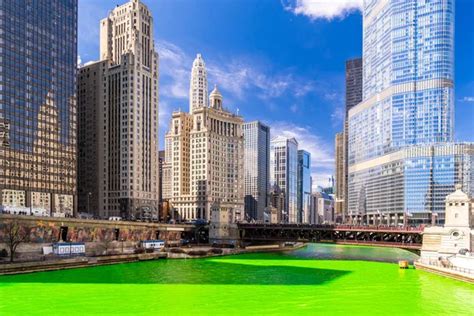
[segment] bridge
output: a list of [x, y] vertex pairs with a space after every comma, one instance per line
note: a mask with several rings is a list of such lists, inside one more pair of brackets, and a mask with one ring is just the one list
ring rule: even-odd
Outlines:
[[245, 242], [267, 242], [271, 241], [276, 242], [329, 242], [334, 243], [394, 247], [412, 250], [420, 250], [422, 245], [422, 235], [424, 227], [402, 227], [380, 226], [337, 225], [318, 225], [296, 224], [264, 224], [238, 223], [240, 239]]

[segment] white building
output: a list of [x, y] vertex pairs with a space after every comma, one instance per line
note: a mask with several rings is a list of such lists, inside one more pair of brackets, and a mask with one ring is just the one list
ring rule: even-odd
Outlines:
[[474, 274], [474, 200], [465, 193], [461, 191], [461, 185], [457, 184], [455, 192], [447, 196], [446, 201], [446, 218], [444, 227], [437, 226], [425, 228], [423, 235], [423, 244], [421, 254], [420, 262], [425, 264], [449, 268], [454, 267], [470, 269], [472, 274]]
[[328, 194], [324, 192], [316, 192], [311, 194], [310, 212], [309, 217], [310, 224], [327, 224], [334, 223], [335, 218], [334, 217], [334, 199]]
[[224, 109], [223, 104], [223, 98], [216, 86], [211, 93], [208, 104], [207, 75], [202, 57], [199, 53], [193, 63], [190, 84], [190, 112], [173, 112], [169, 130], [165, 138], [165, 157], [166, 165], [164, 169], [169, 168], [169, 174], [164, 180], [163, 185], [171, 188], [168, 193], [171, 205], [180, 215], [181, 219], [210, 219], [211, 206], [217, 204], [232, 209], [235, 213], [233, 218], [238, 221], [243, 214], [243, 147], [242, 118]]

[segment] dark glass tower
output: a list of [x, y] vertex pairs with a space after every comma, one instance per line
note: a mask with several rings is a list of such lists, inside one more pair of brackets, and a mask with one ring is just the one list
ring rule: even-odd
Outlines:
[[76, 112], [75, 89], [77, 54], [77, 0], [0, 0], [0, 202], [1, 206], [38, 214], [47, 213], [58, 216], [72, 213], [75, 206], [76, 178]]

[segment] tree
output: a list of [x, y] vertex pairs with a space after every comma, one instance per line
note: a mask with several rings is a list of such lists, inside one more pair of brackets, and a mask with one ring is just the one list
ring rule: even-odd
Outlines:
[[31, 228], [28, 228], [20, 226], [17, 221], [7, 221], [4, 227], [4, 232], [3, 241], [9, 249], [10, 257], [10, 262], [14, 262], [14, 256], [16, 252], [18, 246], [22, 243], [28, 242], [30, 239]]

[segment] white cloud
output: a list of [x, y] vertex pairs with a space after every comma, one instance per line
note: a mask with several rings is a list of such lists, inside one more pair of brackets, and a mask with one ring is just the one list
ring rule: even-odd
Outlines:
[[285, 9], [292, 12], [297, 15], [304, 15], [313, 20], [320, 19], [332, 20], [336, 18], [345, 18], [349, 14], [356, 11], [361, 11], [362, 9], [363, 0], [283, 0], [282, 2]]
[[328, 178], [333, 174], [334, 166], [333, 144], [328, 143], [324, 141], [318, 136], [313, 133], [309, 127], [298, 126], [298, 125], [288, 122], [276, 121], [278, 122], [271, 122], [268, 124], [271, 128], [272, 138], [281, 135], [289, 138], [294, 137], [298, 142], [298, 149], [303, 149], [311, 153], [311, 168], [313, 180], [313, 186], [315, 189], [317, 185], [324, 186], [328, 186]]
[[169, 97], [173, 97], [179, 99], [187, 99], [189, 92], [189, 81], [192, 62], [191, 58], [184, 53], [179, 47], [169, 42], [163, 41], [158, 41], [156, 48], [159, 54], [160, 76], [168, 80], [162, 80], [160, 77], [160, 82], [166, 81], [167, 83], [160, 86], [160, 94]]
[[464, 97], [459, 101], [464, 102], [474, 102], [474, 96], [466, 96]]
[[[255, 88], [259, 91], [255, 94], [258, 98], [266, 100], [278, 97], [290, 89], [294, 91], [296, 96], [302, 96], [308, 93], [311, 86], [307, 85], [297, 95], [297, 87], [291, 74], [284, 74], [268, 75], [257, 67], [251, 60], [239, 58], [234, 58], [225, 62], [217, 63], [212, 60], [207, 60], [204, 55], [208, 75], [209, 89], [216, 83], [223, 90], [230, 93], [230, 97], [241, 99], [245, 97], [247, 90]], [[187, 99], [189, 92], [189, 83], [192, 64], [195, 55], [188, 54], [179, 47], [172, 43], [165, 41], [158, 41], [156, 47], [159, 55], [160, 63], [160, 75], [162, 78], [159, 82], [166, 82], [160, 86], [160, 94], [164, 96], [180, 99]]]

